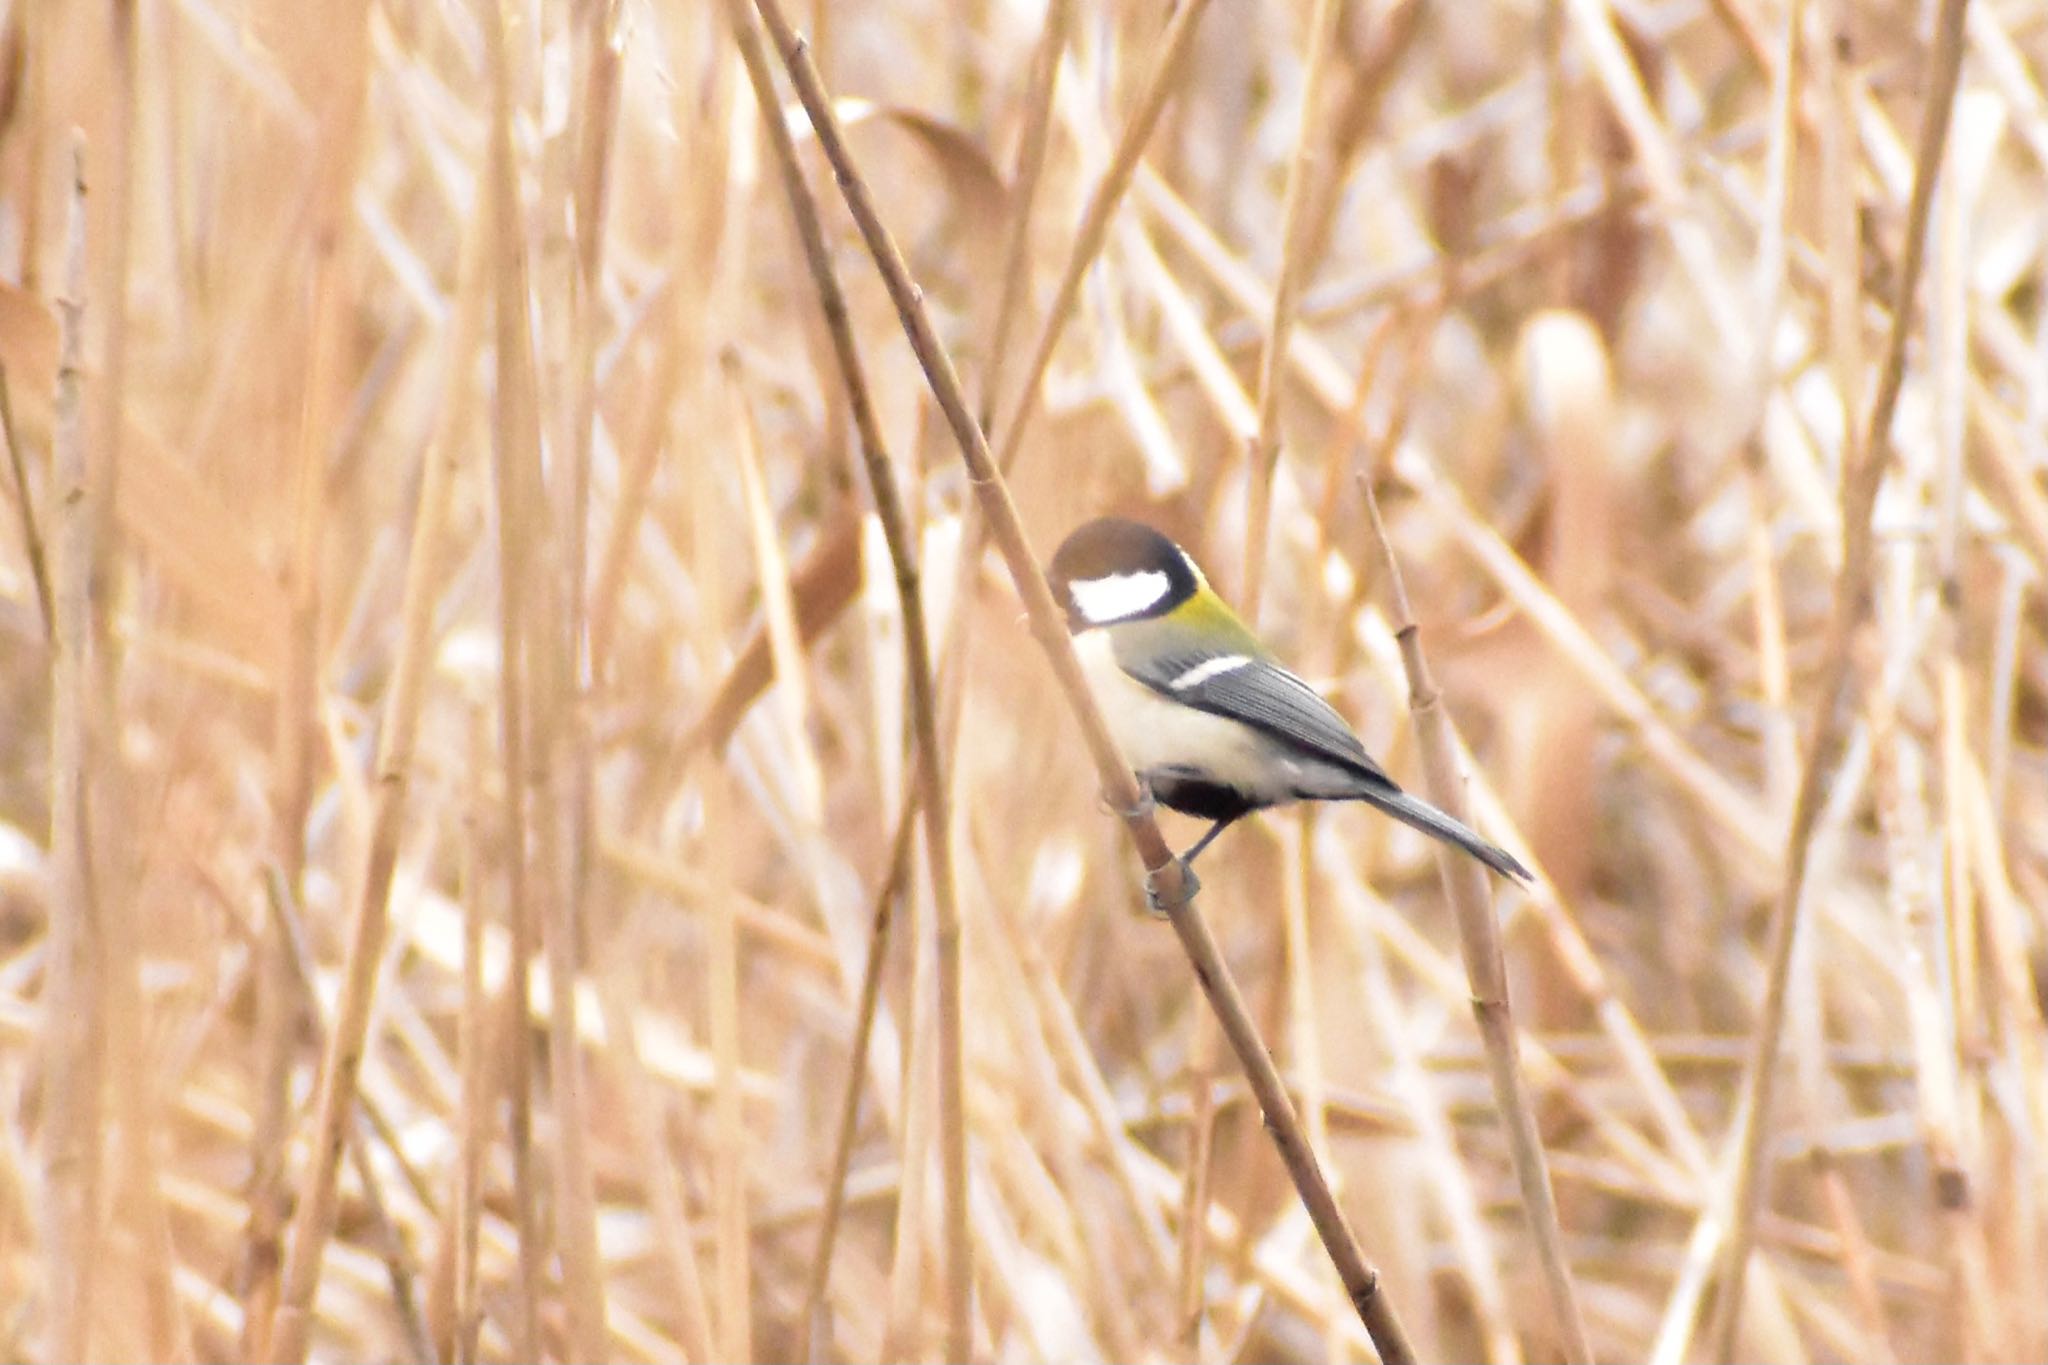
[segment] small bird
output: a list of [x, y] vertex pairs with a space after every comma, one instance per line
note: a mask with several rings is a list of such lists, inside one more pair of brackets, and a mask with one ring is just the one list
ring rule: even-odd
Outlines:
[[1214, 591], [1193, 559], [1167, 536], [1139, 522], [1106, 517], [1083, 524], [1066, 538], [1053, 557], [1049, 582], [1065, 613], [1080, 662], [1112, 734], [1157, 801], [1173, 810], [1215, 822], [1181, 859], [1186, 868], [1228, 826], [1255, 810], [1301, 800], [1364, 801], [1426, 835], [1458, 847], [1502, 875], [1528, 882], [1531, 874], [1517, 859], [1437, 808], [1402, 791], [1371, 756], [1344, 720], [1311, 686], [1279, 664]]

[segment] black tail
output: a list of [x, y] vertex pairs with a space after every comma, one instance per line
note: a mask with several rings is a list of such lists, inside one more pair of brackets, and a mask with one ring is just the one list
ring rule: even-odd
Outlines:
[[1464, 824], [1427, 803], [1392, 786], [1361, 785], [1357, 797], [1414, 829], [1431, 837], [1460, 848], [1499, 874], [1526, 883], [1533, 880], [1532, 873], [1509, 853], [1482, 838]]

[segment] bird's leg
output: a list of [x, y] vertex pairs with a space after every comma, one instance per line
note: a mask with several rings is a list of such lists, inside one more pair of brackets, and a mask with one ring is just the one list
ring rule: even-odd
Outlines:
[[1158, 873], [1149, 873], [1146, 880], [1147, 903], [1155, 915], [1166, 915], [1174, 906], [1191, 901], [1200, 887], [1200, 882], [1193, 869], [1194, 860], [1221, 832], [1232, 824], [1237, 817], [1229, 817], [1219, 820], [1186, 852], [1174, 860], [1179, 864], [1184, 891], [1178, 901], [1168, 903], [1160, 894]]
[[1240, 817], [1228, 816], [1214, 822], [1210, 829], [1186, 852], [1181, 855], [1181, 860], [1191, 867], [1197, 856], [1227, 828], [1233, 824]]
[[[1119, 809], [1111, 806], [1115, 813], [1127, 820], [1155, 814], [1156, 802], [1150, 783], [1141, 775], [1137, 775], [1138, 800], [1132, 807]], [[1161, 896], [1157, 872], [1148, 872], [1145, 881], [1147, 903], [1153, 914], [1164, 917], [1171, 906]], [[1180, 900], [1170, 904], [1180, 904], [1192, 899], [1200, 885], [1191, 868], [1184, 859], [1176, 859], [1181, 865], [1183, 891]], [[1104, 805], [1110, 805], [1105, 792]]]

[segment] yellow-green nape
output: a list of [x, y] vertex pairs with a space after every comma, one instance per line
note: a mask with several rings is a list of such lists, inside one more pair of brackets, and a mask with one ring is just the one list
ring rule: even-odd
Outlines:
[[1196, 591], [1169, 613], [1175, 624], [1196, 633], [1198, 637], [1224, 650], [1263, 657], [1267, 652], [1253, 633], [1220, 596], [1210, 589], [1206, 581], [1198, 578]]

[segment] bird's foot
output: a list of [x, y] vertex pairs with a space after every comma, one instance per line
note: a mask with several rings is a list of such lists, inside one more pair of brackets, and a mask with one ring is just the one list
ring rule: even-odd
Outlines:
[[[1145, 890], [1148, 907], [1154, 916], [1169, 917], [1173, 911], [1191, 903], [1200, 889], [1201, 884], [1190, 863], [1185, 858], [1175, 857], [1172, 861], [1159, 869], [1149, 872], [1145, 879]], [[1178, 868], [1179, 894], [1170, 896], [1167, 887], [1162, 884], [1168, 880], [1166, 874], [1173, 868]]]
[[1136, 779], [1137, 802], [1127, 807], [1117, 805], [1108, 792], [1101, 793], [1103, 806], [1126, 821], [1156, 814], [1157, 805], [1150, 784], [1141, 777]]

